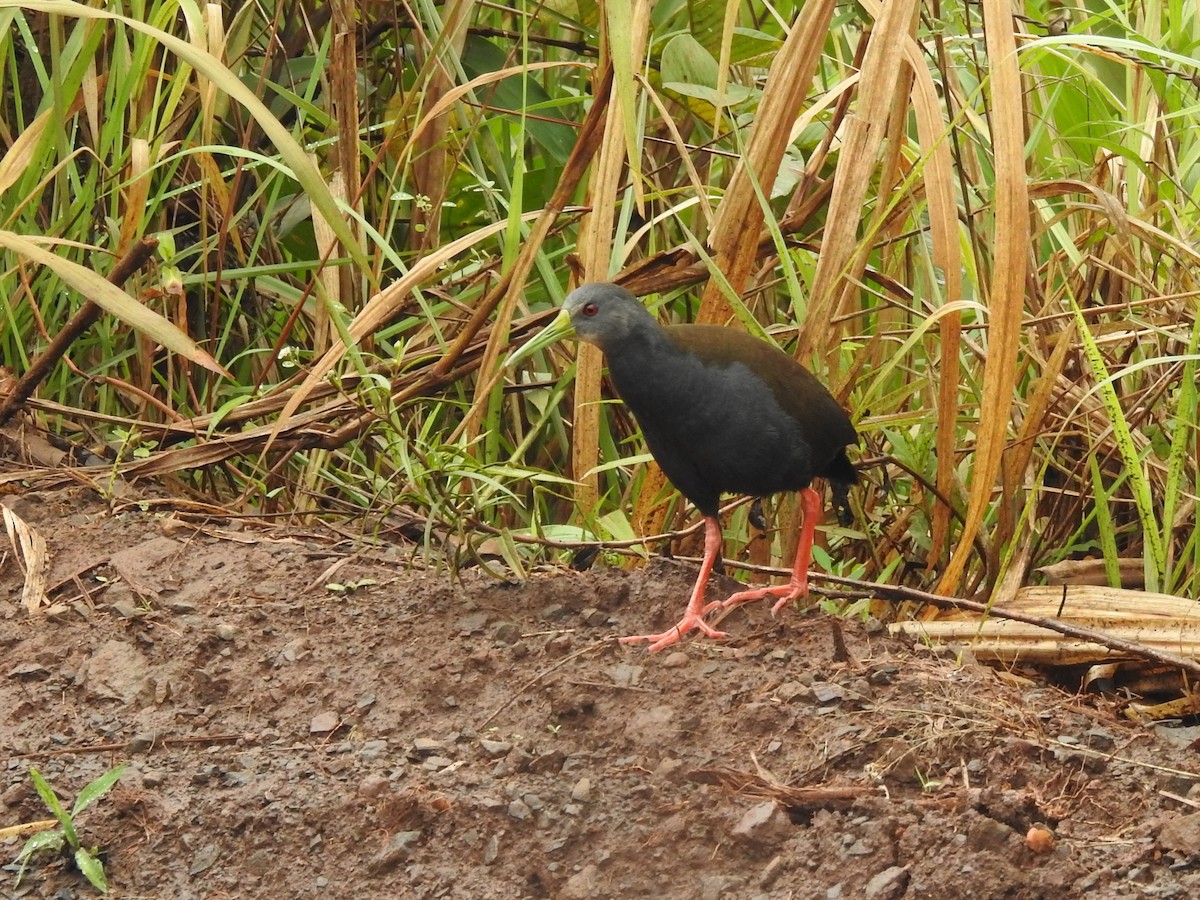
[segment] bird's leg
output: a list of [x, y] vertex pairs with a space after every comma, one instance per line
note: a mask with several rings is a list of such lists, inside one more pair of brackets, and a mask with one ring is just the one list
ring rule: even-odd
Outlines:
[[772, 608], [772, 615], [793, 601], [808, 594], [808, 570], [816, 526], [821, 516], [822, 498], [812, 487], [806, 487], [800, 491], [803, 521], [792, 574], [788, 585], [766, 586], [735, 593], [723, 601], [717, 601], [704, 608], [705, 614], [718, 609], [728, 610], [743, 603], [768, 597], [780, 597]]
[[692, 630], [697, 630], [713, 638], [727, 637], [724, 632], [716, 631], [703, 620], [706, 609], [704, 599], [708, 581], [714, 566], [721, 553], [722, 537], [719, 521], [715, 516], [705, 516], [705, 551], [699, 574], [683, 618], [672, 628], [659, 634], [626, 636], [620, 639], [621, 644], [645, 641], [651, 642], [650, 651], [654, 652], [678, 642], [682, 636]]

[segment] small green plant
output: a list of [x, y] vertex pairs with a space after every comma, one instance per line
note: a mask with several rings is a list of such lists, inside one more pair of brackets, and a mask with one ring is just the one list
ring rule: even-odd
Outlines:
[[365, 578], [355, 581], [350, 581], [342, 583], [336, 582], [330, 582], [326, 584], [326, 589], [332, 593], [349, 594], [355, 593], [359, 589], [377, 584], [377, 580], [372, 578]]
[[35, 768], [30, 768], [30, 776], [38, 793], [60, 824], [59, 828], [37, 833], [27, 840], [17, 859], [21, 866], [17, 876], [18, 885], [33, 854], [44, 851], [59, 853], [68, 845], [72, 850], [74, 862], [79, 870], [93, 886], [103, 893], [107, 893], [107, 883], [103, 865], [98, 856], [98, 847], [89, 848], [82, 846], [74, 821], [78, 814], [110, 790], [122, 775], [126, 765], [122, 764], [93, 780], [81, 791], [69, 813], [63, 807], [59, 797]]

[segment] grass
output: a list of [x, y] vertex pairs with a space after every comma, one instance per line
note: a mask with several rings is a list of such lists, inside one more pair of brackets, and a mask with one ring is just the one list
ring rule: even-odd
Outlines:
[[[834, 570], [960, 592], [1035, 579], [1034, 567], [1077, 557], [1143, 558], [1147, 587], [1199, 597], [1196, 265], [1198, 14], [1163, 3], [1027, 4], [1021, 20], [997, 0], [957, 7], [808, 3], [697, 3], [611, 4], [605, 21], [591, 4], [369, 6], [339, 3], [301, 29], [268, 6], [211, 6], [144, 0], [113, 12], [70, 2], [0, 2], [0, 361], [18, 377], [88, 298], [106, 310], [39, 384], [31, 409], [41, 427], [99, 452], [129, 477], [175, 475], [183, 488], [255, 515], [348, 517], [369, 535], [395, 510], [414, 523], [424, 552], [461, 566], [486, 542], [517, 572], [579, 544], [679, 532], [695, 518], [649, 466], [633, 420], [606, 394], [596, 353], [559, 348], [508, 374], [501, 360], [578, 279], [618, 278], [650, 300], [662, 320], [724, 321], [760, 333], [814, 367], [852, 411], [868, 460], [855, 528], [828, 530]], [[790, 500], [779, 500], [768, 541], [751, 542], [743, 507], [733, 511], [726, 553], [757, 564], [790, 560], [797, 525]], [[121, 286], [103, 279], [141, 238], [159, 237], [157, 256]]]

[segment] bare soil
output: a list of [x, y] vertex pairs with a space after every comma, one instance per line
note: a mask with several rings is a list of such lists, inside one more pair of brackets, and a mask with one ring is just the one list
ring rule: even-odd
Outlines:
[[[726, 618], [729, 641], [692, 640], [659, 655], [615, 643], [617, 635], [663, 629], [679, 618], [694, 571], [663, 559], [636, 571], [546, 572], [521, 585], [419, 569], [408, 546], [365, 548], [313, 531], [251, 529], [229, 521], [188, 522], [136, 508], [115, 514], [80, 489], [5, 497], [4, 502], [47, 539], [52, 613], [27, 616], [21, 605], [22, 573], [11, 550], [0, 553], [0, 827], [48, 817], [26, 774], [35, 765], [67, 799], [118, 762], [129, 765], [118, 787], [79, 817], [85, 840], [103, 847], [113, 897], [816, 898], [1186, 897], [1200, 895], [1200, 760], [1188, 734], [1127, 722], [1114, 701], [1073, 695], [1041, 682], [890, 638], [882, 627], [793, 609], [773, 621], [762, 603]], [[0, 896], [70, 898], [96, 895], [63, 858], [36, 859], [18, 887], [13, 865], [0, 872]], [[0, 841], [0, 862], [12, 863], [22, 843]], [[1053, 833], [1053, 847], [1026, 837], [1039, 824]]]

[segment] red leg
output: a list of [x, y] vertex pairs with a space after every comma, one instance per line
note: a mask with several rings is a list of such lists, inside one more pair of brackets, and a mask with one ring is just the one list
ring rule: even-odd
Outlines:
[[651, 642], [650, 651], [654, 652], [678, 642], [682, 636], [692, 630], [697, 630], [713, 638], [722, 638], [727, 634], [717, 631], [702, 620], [706, 610], [704, 599], [708, 580], [721, 551], [722, 539], [720, 526], [716, 517], [705, 517], [705, 549], [703, 562], [686, 611], [681, 621], [667, 631], [658, 634], [626, 636], [620, 639], [621, 644], [645, 641]]
[[813, 488], [807, 487], [800, 491], [803, 520], [793, 571], [788, 584], [756, 588], [735, 593], [725, 600], [710, 604], [702, 610], [706, 614], [717, 609], [727, 610], [743, 603], [768, 597], [780, 597], [772, 608], [772, 616], [793, 601], [808, 594], [808, 568], [811, 561], [811, 552], [816, 526], [822, 515], [822, 498]]

